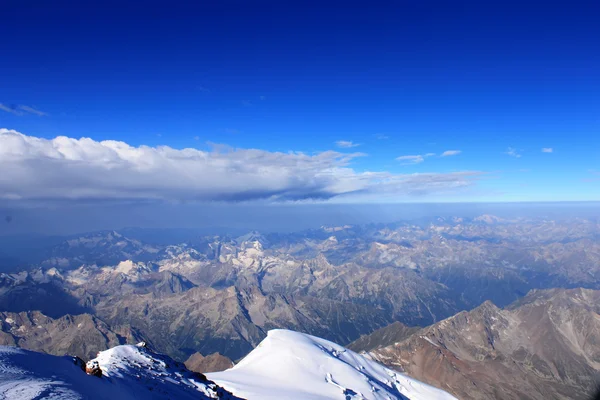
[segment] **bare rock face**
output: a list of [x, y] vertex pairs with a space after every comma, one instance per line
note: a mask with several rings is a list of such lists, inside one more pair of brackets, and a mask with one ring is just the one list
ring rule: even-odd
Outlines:
[[204, 357], [201, 353], [196, 352], [187, 359], [184, 364], [191, 371], [202, 373], [206, 373], [223, 371], [230, 368], [234, 365], [231, 359], [218, 353], [214, 353]]
[[370, 353], [374, 358], [387, 365], [452, 393], [462, 399], [526, 399], [537, 400], [560, 399], [589, 399], [600, 380], [600, 291], [585, 289], [552, 289], [535, 291], [503, 310], [488, 302], [469, 312], [463, 312], [421, 330], [395, 344], [374, 350]]

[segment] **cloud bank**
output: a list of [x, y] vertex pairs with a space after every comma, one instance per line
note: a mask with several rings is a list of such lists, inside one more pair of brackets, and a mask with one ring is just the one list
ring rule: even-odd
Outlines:
[[388, 172], [355, 171], [349, 164], [362, 154], [327, 151], [314, 154], [273, 152], [256, 149], [233, 149], [229, 148], [206, 151], [189, 148], [179, 150], [166, 146], [151, 147], [145, 146], [134, 147], [124, 142], [111, 140], [98, 142], [89, 138], [76, 139], [62, 136], [51, 139], [28, 136], [12, 130], [0, 129], [0, 200], [31, 200], [126, 199], [180, 201], [245, 201], [263, 199], [275, 201], [325, 199], [356, 194], [387, 194], [403, 196], [428, 195], [450, 192], [473, 185], [483, 174], [477, 171], [466, 171], [443, 173], [395, 174]]

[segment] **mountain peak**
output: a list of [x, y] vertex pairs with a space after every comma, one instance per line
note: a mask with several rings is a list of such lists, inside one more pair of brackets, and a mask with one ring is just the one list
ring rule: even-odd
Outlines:
[[422, 383], [390, 369], [332, 342], [309, 335], [282, 329], [275, 329], [268, 332], [267, 336], [253, 351], [234, 367], [226, 371], [208, 374], [209, 378], [233, 391], [236, 395], [249, 399], [284, 399], [296, 400], [312, 398], [383, 400], [392, 398], [418, 400], [450, 400], [455, 398], [443, 391]]

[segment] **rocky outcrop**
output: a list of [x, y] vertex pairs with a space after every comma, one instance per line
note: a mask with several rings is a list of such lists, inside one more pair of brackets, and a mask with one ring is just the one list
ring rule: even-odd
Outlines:
[[85, 370], [86, 374], [97, 377], [102, 377], [102, 371], [100, 367], [99, 362], [95, 360], [92, 360], [87, 362], [85, 366]]
[[206, 373], [223, 371], [232, 367], [234, 364], [231, 359], [218, 353], [214, 353], [204, 357], [201, 353], [196, 352], [189, 357], [184, 363], [189, 370], [200, 373]]

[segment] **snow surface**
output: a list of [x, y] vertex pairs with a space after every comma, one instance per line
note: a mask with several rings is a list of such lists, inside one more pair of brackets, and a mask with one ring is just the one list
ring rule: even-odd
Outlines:
[[305, 334], [284, 330], [271, 330], [259, 346], [234, 367], [226, 371], [207, 374], [207, 377], [238, 396], [250, 400], [267, 400], [271, 399], [306, 400], [337, 399], [349, 400], [370, 399], [450, 400], [455, 398], [443, 391], [389, 369], [352, 351], [329, 341]]
[[74, 363], [72, 357], [59, 357], [0, 345], [0, 399], [30, 400], [37, 399], [62, 399], [66, 400], [85, 399], [103, 399], [118, 400], [141, 399], [235, 399], [210, 382], [203, 382], [201, 378], [187, 370], [183, 364], [176, 362], [165, 356], [155, 354], [140, 346], [124, 345], [100, 352], [96, 360], [104, 373], [101, 378], [87, 375], [81, 368]]
[[273, 399], [301, 400], [340, 399], [346, 400], [373, 399], [452, 400], [453, 396], [394, 371], [329, 341], [308, 335], [286, 330], [272, 330], [259, 346], [234, 367], [226, 371], [208, 374], [208, 381], [166, 356], [153, 353], [142, 345], [123, 345], [101, 352], [92, 362], [97, 362], [104, 374], [100, 378], [87, 375], [69, 356], [59, 357], [0, 345], [0, 399], [32, 400], [37, 399], [103, 399], [118, 400], [141, 399], [189, 399], [266, 400]]

